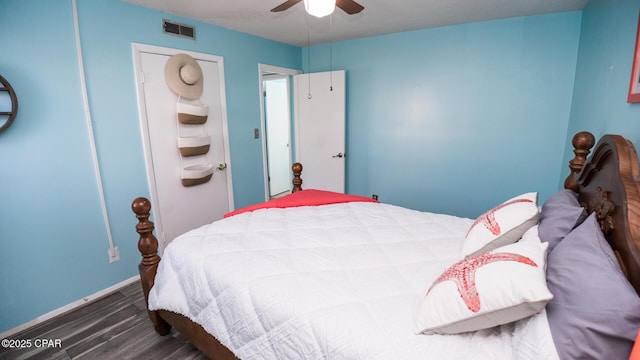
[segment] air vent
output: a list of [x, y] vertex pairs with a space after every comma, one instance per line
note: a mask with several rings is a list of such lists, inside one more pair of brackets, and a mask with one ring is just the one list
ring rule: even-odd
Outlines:
[[195, 39], [195, 28], [189, 25], [172, 22], [167, 20], [163, 20], [163, 32], [169, 34], [182, 37], [191, 39]]

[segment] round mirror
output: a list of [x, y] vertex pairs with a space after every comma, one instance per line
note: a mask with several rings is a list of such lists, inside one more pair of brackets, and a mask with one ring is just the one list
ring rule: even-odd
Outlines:
[[0, 132], [4, 131], [11, 125], [17, 114], [18, 108], [18, 103], [17, 98], [15, 92], [7, 80], [0, 75]]

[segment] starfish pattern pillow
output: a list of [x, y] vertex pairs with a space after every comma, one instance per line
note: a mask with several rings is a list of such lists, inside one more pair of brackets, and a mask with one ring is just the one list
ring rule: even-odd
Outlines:
[[538, 195], [537, 192], [530, 192], [518, 196], [508, 200], [483, 214], [475, 220], [469, 229], [465, 237], [461, 254], [463, 257], [475, 255], [518, 241], [527, 230], [538, 223], [539, 213], [537, 202]]
[[545, 267], [547, 243], [541, 243], [536, 232], [530, 232], [532, 239], [528, 239], [502, 247], [493, 251], [469, 257], [457, 262], [444, 271], [426, 291], [426, 295], [418, 310], [415, 325], [415, 333], [432, 334], [454, 334], [484, 329], [508, 323], [531, 316], [541, 311], [553, 297], [546, 284]]

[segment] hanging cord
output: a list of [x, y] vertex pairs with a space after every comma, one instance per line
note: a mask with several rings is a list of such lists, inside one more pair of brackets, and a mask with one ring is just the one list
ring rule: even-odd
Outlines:
[[[207, 127], [206, 122], [202, 125], [202, 129], [205, 137], [209, 137]], [[203, 154], [205, 163], [206, 165], [210, 164], [209, 153], [208, 151], [207, 153]], [[206, 105], [202, 103], [201, 98], [198, 98], [198, 103], [202, 106]], [[209, 115], [209, 109], [207, 106], [207, 118]], [[211, 138], [209, 141], [210, 147], [211, 145]]]
[[308, 67], [307, 71], [308, 79], [308, 94], [307, 98], [310, 99], [312, 98], [311, 89], [311, 79], [310, 72], [311, 74], [311, 69], [310, 42], [310, 30], [309, 15], [307, 12], [306, 16], [307, 28], [307, 59]]
[[[178, 111], [175, 112], [176, 126], [176, 130], [178, 138], [182, 137], [181, 136], [180, 129], [180, 124]], [[185, 166], [183, 157], [181, 153], [180, 154], [181, 169], [184, 169]], [[179, 104], [181, 99], [181, 97], [179, 94], [178, 97], [177, 103]]]
[[329, 60], [330, 80], [330, 86], [329, 91], [333, 91], [333, 81], [332, 74], [333, 76], [332, 63], [332, 47], [333, 49], [332, 35], [331, 37], [332, 32], [333, 14], [330, 15], [329, 24], [329, 35], [330, 39], [329, 48]]

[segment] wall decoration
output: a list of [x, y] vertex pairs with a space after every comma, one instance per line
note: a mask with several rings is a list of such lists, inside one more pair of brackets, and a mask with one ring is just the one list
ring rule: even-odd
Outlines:
[[627, 101], [629, 103], [636, 103], [640, 102], [640, 42], [640, 17], [639, 15], [638, 27], [636, 33], [636, 40], [633, 61], [631, 75], [629, 91]]
[[0, 95], [5, 92], [7, 93], [10, 101], [8, 108], [0, 108], [0, 132], [5, 130], [12, 124], [14, 120], [17, 115], [18, 106], [18, 102], [17, 97], [14, 90], [8, 81], [4, 77], [0, 76]]

